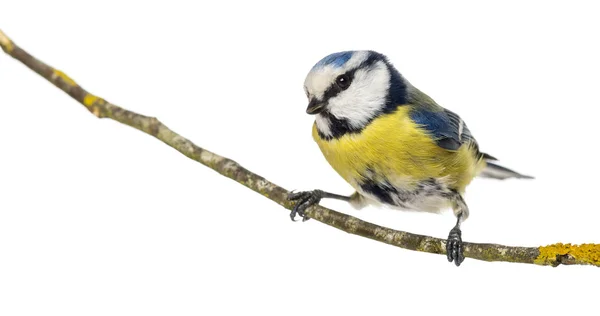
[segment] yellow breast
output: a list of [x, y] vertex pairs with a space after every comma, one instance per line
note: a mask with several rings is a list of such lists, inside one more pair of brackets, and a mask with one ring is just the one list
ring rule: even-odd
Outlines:
[[313, 127], [313, 136], [330, 165], [348, 182], [357, 189], [359, 180], [366, 175], [384, 177], [394, 185], [400, 187], [412, 187], [419, 181], [431, 178], [442, 179], [451, 188], [463, 192], [465, 188], [484, 166], [484, 162], [477, 158], [474, 149], [470, 146], [464, 145], [457, 151], [449, 151], [439, 147], [429, 135], [409, 118], [409, 106], [401, 106], [393, 113], [381, 116], [369, 124], [362, 132], [347, 134], [337, 139], [325, 140], [318, 135], [316, 123]]

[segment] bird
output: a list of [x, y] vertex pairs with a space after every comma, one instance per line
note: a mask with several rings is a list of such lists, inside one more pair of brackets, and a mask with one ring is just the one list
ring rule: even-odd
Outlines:
[[326, 198], [346, 201], [358, 209], [368, 205], [388, 206], [394, 209], [420, 211], [437, 213], [445, 209], [452, 209], [457, 221], [450, 231], [446, 243], [447, 260], [459, 266], [464, 260], [461, 224], [469, 217], [469, 209], [464, 197], [466, 188], [475, 177], [499, 179], [533, 179], [533, 177], [519, 173], [499, 165], [495, 157], [480, 151], [478, 143], [464, 121], [456, 113], [444, 108], [414, 86], [399, 72], [385, 55], [372, 50], [341, 51], [328, 55], [315, 64], [304, 79], [304, 91], [309, 102], [305, 113], [316, 116], [312, 128], [312, 136], [329, 164], [355, 191], [352, 195], [346, 196], [319, 190], [291, 192], [287, 198], [295, 203], [289, 217], [295, 221], [296, 215], [307, 221], [306, 209]]

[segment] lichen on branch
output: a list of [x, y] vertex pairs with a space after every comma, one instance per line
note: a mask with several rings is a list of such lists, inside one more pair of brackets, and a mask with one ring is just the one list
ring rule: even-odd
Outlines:
[[[170, 129], [155, 118], [146, 116], [124, 109], [86, 91], [71, 78], [61, 71], [51, 67], [37, 59], [18, 46], [0, 30], [0, 45], [5, 53], [19, 61], [66, 93], [99, 118], [109, 118], [153, 136], [188, 157], [243, 185], [286, 208], [291, 210], [294, 204], [287, 200], [288, 191], [281, 187], [246, 169], [234, 161], [211, 152], [198, 146]], [[560, 243], [541, 247], [521, 247], [476, 243], [464, 243], [464, 253], [465, 257], [481, 260], [526, 263], [552, 266], [563, 265], [589, 265], [600, 266], [600, 244], [573, 245]], [[328, 225], [349, 233], [361, 236], [406, 249], [437, 254], [445, 255], [445, 240], [386, 228], [359, 219], [321, 206], [317, 205], [309, 208], [306, 212], [307, 216]]]

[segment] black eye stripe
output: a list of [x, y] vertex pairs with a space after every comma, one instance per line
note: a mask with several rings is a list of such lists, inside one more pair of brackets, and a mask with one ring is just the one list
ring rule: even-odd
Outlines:
[[[339, 85], [334, 82], [334, 83], [330, 85], [328, 89], [325, 92], [323, 97], [323, 101], [327, 101], [331, 98], [337, 96], [340, 92], [344, 91], [343, 90]], [[352, 81], [354, 77], [354, 73], [355, 73], [357, 69], [354, 69], [344, 74]]]
[[[371, 67], [375, 62], [379, 60], [377, 56], [371, 53], [369, 57], [355, 68], [348, 71], [345, 74], [350, 80], [351, 83], [357, 70]], [[336, 96], [344, 90], [341, 88], [334, 81], [328, 88], [325, 92], [323, 96], [323, 102], [327, 102], [331, 98]]]

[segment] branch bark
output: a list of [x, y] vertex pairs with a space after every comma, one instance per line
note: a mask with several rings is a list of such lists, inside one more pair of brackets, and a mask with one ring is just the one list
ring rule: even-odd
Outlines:
[[[10, 38], [0, 31], [0, 45], [5, 53], [22, 63], [76, 100], [98, 118], [109, 118], [153, 136], [188, 157], [239, 183], [290, 210], [294, 205], [286, 199], [289, 191], [246, 169], [233, 160], [221, 156], [200, 147], [170, 129], [155, 118], [146, 116], [124, 109], [88, 92], [60, 70], [53, 68], [34, 57], [14, 43]], [[464, 257], [487, 261], [502, 261], [554, 266], [563, 265], [589, 265], [600, 266], [600, 244], [587, 244], [575, 245], [559, 243], [541, 247], [520, 247], [467, 242], [464, 246]], [[391, 229], [379, 226], [339, 212], [318, 205], [307, 209], [307, 215], [311, 218], [340, 230], [406, 249], [436, 254], [445, 255], [445, 240]]]

